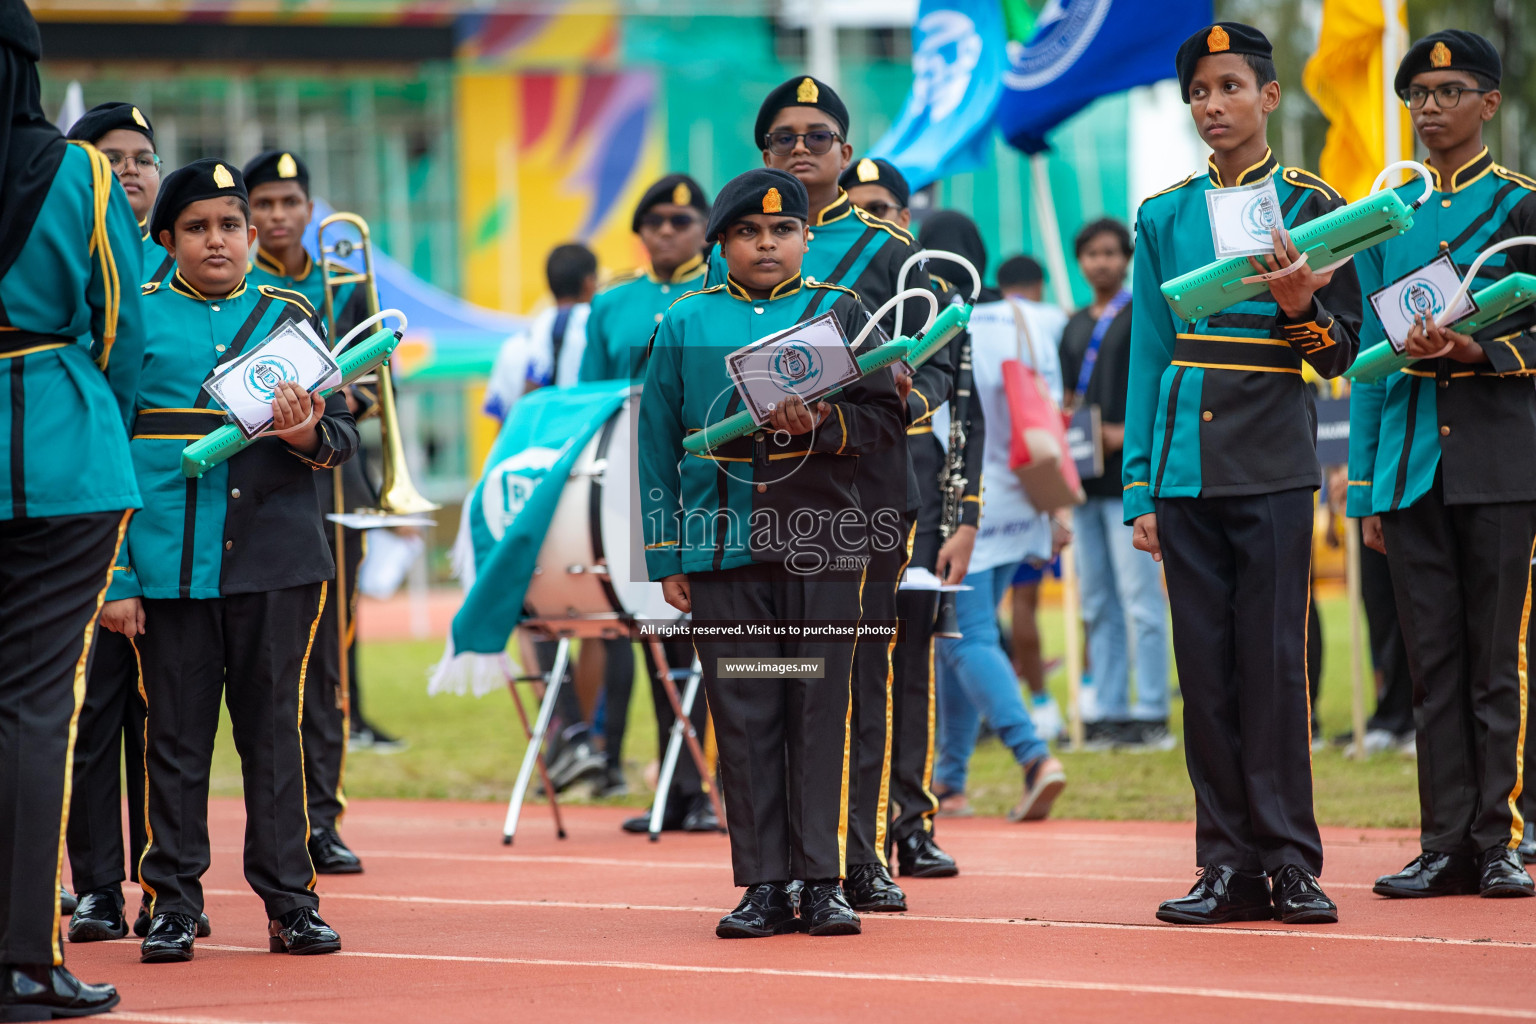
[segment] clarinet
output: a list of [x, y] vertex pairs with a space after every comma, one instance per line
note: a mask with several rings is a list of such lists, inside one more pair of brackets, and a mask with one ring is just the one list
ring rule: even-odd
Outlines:
[[[962, 338], [952, 397], [949, 405], [950, 427], [945, 466], [938, 483], [944, 496], [940, 524], [941, 535], [946, 542], [959, 527], [963, 502], [968, 481], [964, 470], [965, 430], [972, 393], [971, 338], [967, 332]], [[934, 635], [939, 637], [958, 638], [962, 635], [959, 628], [955, 602], [956, 592], [941, 592], [935, 620]]]

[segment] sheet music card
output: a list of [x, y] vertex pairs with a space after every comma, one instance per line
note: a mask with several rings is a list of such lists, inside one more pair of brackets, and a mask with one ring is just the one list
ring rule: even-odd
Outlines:
[[269, 428], [273, 422], [271, 407], [278, 385], [292, 381], [308, 392], [341, 384], [341, 372], [335, 358], [308, 322], [285, 323], [260, 343], [237, 358], [217, 368], [203, 387], [232, 417], [244, 436], [249, 439]]
[[772, 411], [789, 398], [798, 396], [809, 406], [827, 393], [858, 379], [862, 374], [840, 324], [830, 311], [801, 323], [750, 344], [726, 356], [727, 370], [754, 422], [760, 426], [767, 422]]

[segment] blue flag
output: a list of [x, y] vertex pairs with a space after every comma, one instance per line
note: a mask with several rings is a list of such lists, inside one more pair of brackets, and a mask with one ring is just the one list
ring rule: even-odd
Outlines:
[[866, 155], [890, 160], [903, 174], [914, 191], [942, 177], [983, 166], [988, 162], [992, 120], [1002, 91], [1002, 76], [1007, 67], [1007, 39], [1001, 0], [922, 0], [913, 30], [914, 85], [896, 122]]
[[1045, 134], [1099, 97], [1176, 76], [1175, 54], [1184, 39], [1213, 21], [1212, 0], [1164, 0], [1152, 6], [1143, 0], [1050, 0], [1039, 16], [1031, 40], [1014, 54], [1011, 67], [1004, 76], [1005, 90], [998, 107], [997, 126], [1011, 144], [1031, 154], [1046, 150]]
[[487, 457], [485, 471], [466, 504], [459, 545], [468, 537], [473, 564], [461, 567], [462, 575], [473, 580], [452, 625], [448, 651], [434, 672], [429, 692], [463, 692], [469, 687], [479, 694], [503, 685], [498, 664], [513, 631], [523, 618], [523, 602], [546, 533], [573, 465], [592, 436], [622, 404], [633, 386], [629, 381], [610, 381], [563, 388], [542, 388], [518, 400]]

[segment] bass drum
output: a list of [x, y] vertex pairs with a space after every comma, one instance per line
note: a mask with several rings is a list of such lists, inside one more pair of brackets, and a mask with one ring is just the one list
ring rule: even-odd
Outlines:
[[[664, 601], [661, 584], [648, 580], [643, 555], [642, 519], [635, 462], [634, 422], [638, 411], [639, 387], [590, 439], [573, 466], [548, 529], [524, 601], [531, 618], [561, 625], [561, 632], [628, 634], [626, 619], [677, 622], [683, 615]], [[588, 620], [587, 629], [576, 625], [577, 620]]]

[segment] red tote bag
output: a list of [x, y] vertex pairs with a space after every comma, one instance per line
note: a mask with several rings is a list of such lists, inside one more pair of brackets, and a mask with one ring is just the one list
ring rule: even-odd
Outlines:
[[[1063, 416], [1037, 368], [1036, 350], [1023, 309], [1014, 300], [1008, 299], [1016, 329], [1016, 358], [1002, 362], [1002, 373], [1010, 421], [1010, 467], [1020, 481], [1031, 504], [1038, 511], [1047, 513], [1084, 503], [1085, 496], [1075, 462], [1067, 454]], [[1030, 353], [1029, 363], [1023, 360], [1026, 345]]]

